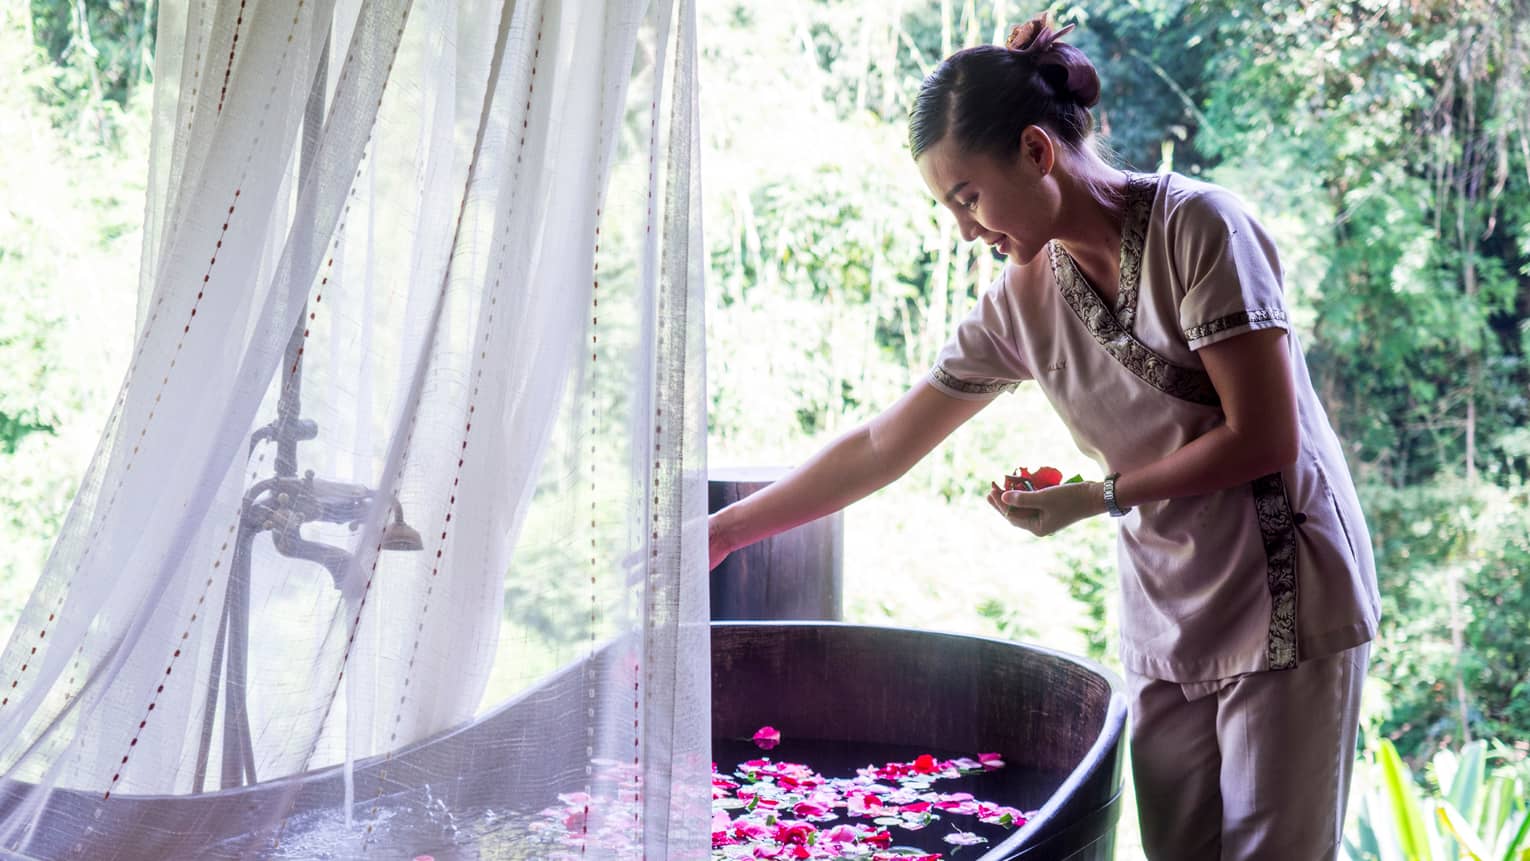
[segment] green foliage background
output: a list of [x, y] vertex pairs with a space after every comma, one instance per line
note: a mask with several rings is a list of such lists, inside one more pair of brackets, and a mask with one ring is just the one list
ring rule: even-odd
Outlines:
[[[1058, 19], [1082, 25], [1071, 39], [1097, 60], [1106, 88], [1098, 119], [1121, 163], [1140, 170], [1174, 169], [1222, 183], [1245, 197], [1277, 236], [1314, 377], [1362, 487], [1382, 577], [1387, 618], [1375, 654], [1374, 725], [1417, 763], [1439, 746], [1483, 735], [1530, 739], [1530, 663], [1526, 485], [1530, 400], [1530, 102], [1526, 98], [1530, 5], [1523, 2], [1250, 3], [1138, 0], [1053, 6]], [[706, 14], [707, 211], [715, 301], [710, 322], [713, 460], [791, 461], [885, 406], [918, 377], [995, 269], [980, 249], [962, 245], [922, 188], [904, 147], [905, 115], [922, 73], [955, 48], [999, 38], [1008, 24], [1039, 10], [1010, 3], [907, 2], [884, 8], [830, 0], [711, 5]], [[972, 571], [1004, 572], [973, 606], [992, 631], [1068, 639], [1070, 647], [1111, 659], [1109, 535], [1084, 529], [1066, 541], [1036, 542], [994, 532], [973, 500], [991, 477], [1018, 463], [1083, 468], [1035, 394], [1023, 392], [982, 414], [900, 484], [867, 502], [876, 518], [851, 513], [851, 584], [883, 602], [848, 596], [869, 617], [897, 618], [899, 583], [923, 583], [921, 595], [967, 592]], [[899, 535], [904, 524], [924, 523], [939, 535]], [[1049, 629], [1061, 612], [1076, 631]]]
[[[94, 447], [124, 371], [135, 311], [139, 226], [143, 216], [149, 88], [134, 85], [142, 73], [137, 65], [120, 62], [121, 47], [102, 53], [71, 17], [84, 4], [0, 5], [0, 151], [7, 155], [0, 179], [0, 481], [0, 627], [8, 631], [36, 578]], [[142, 21], [142, 4], [92, 5], [90, 21], [103, 44], [125, 46], [133, 42], [131, 21]]]
[[[1385, 620], [1375, 649], [1366, 731], [1389, 739], [1417, 770], [1439, 750], [1483, 735], [1503, 740], [1503, 757], [1525, 756], [1530, 728], [1530, 231], [1530, 0], [1269, 0], [1100, 0], [1051, 7], [1099, 66], [1106, 87], [1098, 118], [1123, 166], [1175, 170], [1220, 182], [1245, 197], [1278, 238], [1311, 370], [1360, 484], [1382, 580]], [[923, 189], [904, 145], [906, 111], [922, 75], [953, 49], [1001, 38], [1009, 25], [1041, 9], [1003, 0], [776, 0], [700, 3], [712, 464], [790, 464], [887, 405], [918, 378], [998, 265], [980, 249], [963, 244]], [[0, 630], [12, 621], [43, 561], [122, 375], [133, 315], [152, 64], [152, 10], [141, 0], [0, 4], [0, 152], [0, 291]], [[1032, 541], [994, 519], [981, 500], [989, 479], [1019, 464], [1090, 471], [1038, 392], [1024, 389], [990, 407], [899, 483], [847, 511], [846, 600], [850, 618], [1021, 637], [1114, 660], [1114, 576], [1110, 524], [1084, 523], [1057, 540]]]

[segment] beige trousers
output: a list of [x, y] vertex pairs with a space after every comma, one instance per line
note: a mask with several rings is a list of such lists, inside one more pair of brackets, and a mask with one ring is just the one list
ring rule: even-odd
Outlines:
[[1355, 751], [1361, 689], [1371, 652], [1369, 642], [1339, 653], [1303, 662], [1291, 670], [1255, 673], [1218, 682], [1186, 685], [1127, 674], [1132, 698], [1131, 756], [1143, 845], [1150, 861], [1323, 861], [1337, 857]]

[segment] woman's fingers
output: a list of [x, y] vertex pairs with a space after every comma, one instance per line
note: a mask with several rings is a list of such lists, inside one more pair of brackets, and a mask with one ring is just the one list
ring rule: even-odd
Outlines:
[[1033, 533], [1039, 536], [1044, 534], [1041, 530], [1044, 513], [1041, 509], [1028, 507], [1014, 506], [1005, 506], [1006, 510], [1005, 515], [1007, 520], [1013, 525]]
[[1019, 504], [1021, 491], [998, 491], [998, 504], [1001, 511], [1012, 525], [1034, 532], [1034, 526], [1039, 519], [1040, 510], [1032, 507]]
[[994, 508], [997, 513], [1001, 516], [1007, 516], [1007, 507], [1000, 502], [998, 500], [997, 496], [991, 495], [988, 499], [990, 506]]
[[1017, 502], [1023, 499], [1027, 501], [1036, 497], [1037, 492], [1005, 491], [994, 482], [990, 482], [990, 490], [986, 497], [987, 502], [1013, 526], [1024, 529], [1039, 537], [1050, 534], [1051, 530], [1043, 527], [1047, 515], [1044, 508], [1005, 502], [1006, 497]]
[[990, 490], [985, 500], [1010, 524], [1038, 535], [1045, 534], [1040, 531], [1043, 517], [1043, 509], [1026, 506], [1019, 506], [1006, 503], [1003, 498], [1016, 492], [1003, 490], [995, 482], [990, 482]]
[[986, 498], [987, 502], [1002, 516], [1006, 514], [1006, 508], [1000, 500], [1003, 491], [995, 484], [991, 481], [991, 489]]

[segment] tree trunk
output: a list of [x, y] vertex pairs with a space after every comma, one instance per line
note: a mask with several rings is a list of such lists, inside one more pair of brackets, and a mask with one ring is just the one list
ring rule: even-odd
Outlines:
[[994, 34], [992, 41], [995, 45], [1005, 45], [1011, 24], [1009, 20], [1010, 16], [1008, 0], [994, 0], [993, 6]]
[[938, 256], [933, 271], [933, 279], [929, 288], [922, 335], [924, 343], [923, 358], [930, 361], [949, 335], [947, 322], [951, 288], [952, 254], [953, 239], [950, 222], [943, 218], [940, 223], [940, 239]]
[[941, 37], [942, 41], [941, 60], [953, 54], [953, 33], [954, 29], [952, 19], [951, 0], [941, 0]]

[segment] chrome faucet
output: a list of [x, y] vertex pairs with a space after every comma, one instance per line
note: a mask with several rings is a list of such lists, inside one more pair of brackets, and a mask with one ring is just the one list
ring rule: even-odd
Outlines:
[[[301, 530], [305, 523], [346, 523], [353, 532], [376, 511], [378, 491], [367, 486], [317, 479], [311, 469], [298, 476], [297, 443], [319, 437], [318, 423], [301, 417], [301, 392], [306, 302], [289, 337], [275, 419], [251, 434], [249, 453], [266, 440], [275, 444], [274, 476], [256, 483], [244, 493], [219, 625], [214, 644], [192, 791], [204, 790], [220, 690], [224, 698], [221, 743], [221, 787], [228, 788], [258, 781], [246, 702], [251, 576], [252, 543], [262, 532], [270, 532], [275, 550], [283, 556], [313, 561], [327, 569], [337, 590], [342, 588], [353, 554], [350, 550], [304, 538]], [[300, 182], [311, 175], [324, 113], [324, 87], [311, 92], [304, 119], [305, 133], [299, 167]], [[419, 551], [424, 548], [419, 532], [405, 523], [402, 506], [396, 495], [390, 500], [391, 517], [381, 532], [382, 551]], [[322, 81], [328, 70], [329, 45], [326, 41], [320, 55], [315, 77]], [[297, 226], [295, 242], [311, 250], [316, 238]]]
[[[342, 548], [309, 540], [302, 535], [300, 527], [309, 522], [346, 523], [353, 532], [359, 528], [375, 501], [375, 490], [361, 485], [316, 479], [310, 469], [302, 478], [279, 476], [258, 482], [245, 495], [241, 527], [256, 533], [270, 531], [275, 549], [282, 555], [316, 562], [328, 570], [337, 589], [342, 585], [346, 566], [353, 554]], [[402, 506], [396, 495], [390, 503], [391, 518], [382, 531], [381, 549], [392, 551], [419, 551], [424, 548], [419, 532], [404, 522]]]

